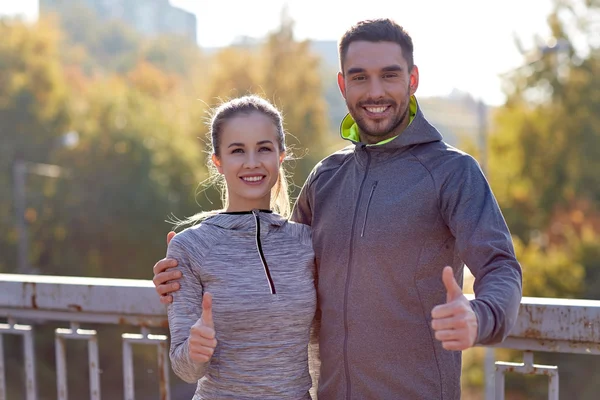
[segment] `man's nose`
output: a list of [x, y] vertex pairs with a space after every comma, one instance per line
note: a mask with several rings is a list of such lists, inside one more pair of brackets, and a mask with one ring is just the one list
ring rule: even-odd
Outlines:
[[380, 79], [371, 79], [369, 83], [369, 97], [374, 99], [378, 99], [384, 97], [385, 93], [383, 82], [382, 83]]

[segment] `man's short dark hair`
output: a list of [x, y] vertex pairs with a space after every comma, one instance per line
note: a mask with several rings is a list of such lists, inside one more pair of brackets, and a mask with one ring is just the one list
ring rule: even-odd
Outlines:
[[360, 21], [345, 32], [339, 43], [339, 47], [340, 67], [343, 73], [343, 65], [350, 44], [357, 41], [380, 42], [393, 42], [398, 44], [402, 48], [402, 53], [406, 60], [410, 71], [414, 65], [413, 56], [413, 46], [412, 39], [402, 26], [390, 19], [376, 19]]

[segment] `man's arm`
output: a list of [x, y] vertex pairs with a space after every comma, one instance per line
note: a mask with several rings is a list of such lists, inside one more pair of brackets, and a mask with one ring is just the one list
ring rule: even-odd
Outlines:
[[[182, 276], [181, 271], [174, 268], [178, 266], [177, 260], [170, 258], [163, 258], [154, 265], [153, 270], [154, 275], [153, 280], [157, 293], [159, 294], [161, 303], [165, 304], [169, 304], [173, 302], [172, 292], [175, 292], [180, 289], [180, 285], [178, 281]], [[167, 234], [167, 246], [176, 234], [176, 233], [172, 231]]]
[[[475, 276], [474, 292], [476, 298], [469, 303], [476, 318], [477, 333], [473, 344], [493, 344], [503, 341], [512, 328], [516, 320], [522, 295], [522, 271], [515, 254], [510, 233], [498, 204], [479, 166], [472, 157], [465, 155], [441, 167], [449, 171], [439, 190], [440, 211], [456, 240], [456, 245], [460, 257]], [[465, 318], [474, 317], [466, 311]], [[469, 322], [463, 319], [462, 323]]]
[[[321, 312], [318, 305], [319, 303], [317, 298], [317, 308], [310, 331], [308, 351], [309, 369], [313, 385], [310, 390], [311, 396], [316, 399], [320, 372], [320, 364], [319, 337], [321, 322]], [[295, 203], [292, 213], [291, 220], [295, 222], [311, 226], [312, 222], [312, 212], [311, 203], [312, 195], [310, 191], [314, 169], [305, 182]], [[315, 284], [318, 289], [318, 275], [315, 275]], [[319, 271], [317, 267], [315, 274]]]
[[292, 221], [310, 226], [312, 225], [312, 216], [311, 199], [312, 197], [310, 192], [312, 181], [315, 171], [314, 169], [306, 180], [296, 201], [292, 211], [291, 219]]

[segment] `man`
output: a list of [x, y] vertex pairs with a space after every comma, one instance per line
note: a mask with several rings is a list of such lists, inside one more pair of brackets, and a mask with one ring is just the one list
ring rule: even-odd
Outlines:
[[[362, 21], [345, 32], [339, 46], [341, 71], [338, 75], [338, 83], [349, 110], [341, 125], [341, 135], [353, 144], [321, 161], [310, 174], [295, 205], [292, 220], [311, 225], [318, 270], [318, 295], [321, 326], [319, 337], [321, 365], [318, 393], [320, 399], [460, 399], [461, 351], [474, 345], [498, 343], [506, 337], [515, 322], [521, 297], [522, 273], [515, 256], [510, 234], [497, 203], [476, 161], [468, 155], [444, 143], [438, 131], [427, 122], [414, 96], [419, 84], [419, 70], [413, 63], [413, 40], [400, 26], [388, 19]], [[162, 260], [154, 267], [156, 290], [168, 302], [168, 293], [177, 289], [176, 283], [165, 283], [177, 278], [165, 269], [176, 264], [170, 260]], [[475, 275], [475, 299], [469, 302], [461, 291], [464, 263]]]

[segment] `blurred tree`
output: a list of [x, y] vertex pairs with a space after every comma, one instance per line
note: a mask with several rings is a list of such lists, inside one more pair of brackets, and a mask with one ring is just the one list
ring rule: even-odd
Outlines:
[[0, 188], [0, 220], [7, 229], [0, 232], [0, 271], [7, 271], [10, 265], [16, 265], [16, 238], [13, 196], [14, 181], [10, 175], [15, 161], [19, 159], [23, 161], [49, 163], [52, 159], [53, 151], [61, 145], [61, 137], [70, 127], [71, 120], [67, 94], [67, 88], [58, 53], [60, 34], [56, 27], [47, 21], [42, 21], [32, 27], [15, 20], [1, 19], [0, 26], [0, 114]]
[[[170, 226], [164, 221], [172, 214], [191, 215], [197, 210], [193, 190], [206, 173], [202, 163], [202, 144], [198, 142], [199, 111], [189, 84], [175, 72], [166, 73], [138, 56], [127, 74], [115, 75], [108, 68], [101, 74], [89, 73], [87, 65], [63, 54], [62, 49], [71, 55], [76, 53], [70, 45], [61, 40], [61, 32], [54, 21], [43, 19], [34, 25], [6, 19], [0, 21], [0, 193], [0, 220], [5, 228], [0, 234], [0, 272], [13, 272], [16, 264], [16, 237], [12, 202], [13, 188], [10, 172], [13, 161], [18, 158], [29, 161], [57, 164], [71, 172], [70, 178], [57, 180], [28, 175], [26, 200], [31, 264], [44, 274], [113, 277], [148, 278], [151, 273], [148, 267], [165, 254], [165, 235]], [[35, 342], [38, 350], [38, 385], [51, 388], [55, 381], [52, 330], [40, 330]], [[103, 393], [111, 399], [121, 393], [119, 371], [111, 368], [103, 376]], [[102, 328], [111, 337], [103, 343], [114, 343], [115, 351], [103, 351], [103, 366], [120, 359], [118, 335], [111, 328]], [[79, 140], [75, 148], [64, 147], [64, 132], [77, 131]], [[9, 393], [19, 397], [14, 390], [22, 380], [11, 369], [8, 373]], [[71, 387], [73, 396], [78, 399], [86, 395], [86, 382], [76, 381]], [[7, 354], [8, 363], [20, 363], [20, 353]], [[87, 48], [80, 56], [88, 57]], [[74, 358], [86, 364], [77, 354]]]
[[[547, 45], [540, 45], [541, 50], [535, 53], [534, 58], [508, 77], [507, 86], [509, 90], [507, 104], [499, 114], [498, 131], [492, 138], [492, 178], [503, 203], [511, 209], [508, 215], [509, 221], [517, 234], [525, 239], [532, 228], [547, 225], [555, 208], [571, 203], [576, 199], [587, 198], [595, 205], [600, 201], [600, 136], [600, 44], [592, 32], [597, 32], [598, 25], [590, 24], [599, 15], [599, 1], [574, 1], [557, 1], [556, 10], [547, 18], [555, 41]], [[588, 42], [581, 46], [581, 38], [588, 38]]]
[[193, 77], [195, 71], [201, 70], [206, 60], [198, 46], [181, 37], [172, 35], [161, 35], [146, 41], [142, 48], [142, 57], [163, 71], [176, 74], [183, 77]]
[[141, 92], [154, 98], [160, 98], [165, 97], [173, 93], [178, 86], [179, 80], [176, 76], [166, 74], [152, 64], [146, 61], [142, 61], [127, 74], [127, 80], [131, 87], [138, 89]]
[[[201, 150], [177, 123], [178, 118], [165, 111], [162, 102], [155, 99], [156, 92], [148, 94], [134, 86], [127, 86], [121, 78], [110, 78], [91, 83], [86, 93], [80, 113], [74, 115], [74, 128], [79, 132], [80, 141], [76, 149], [58, 154], [57, 161], [75, 171], [69, 180], [59, 181], [51, 208], [56, 211], [51, 215], [46, 214], [47, 220], [40, 220], [35, 234], [38, 246], [48, 251], [39, 250], [38, 264], [45, 272], [62, 275], [82, 275], [139, 278], [147, 278], [149, 266], [165, 252], [164, 237], [156, 232], [165, 232], [168, 227], [164, 222], [171, 212], [186, 211], [192, 214], [194, 182], [201, 180], [205, 170], [199, 166]], [[152, 76], [159, 81], [163, 78], [155, 70]]]
[[218, 105], [221, 101], [251, 93], [262, 94], [261, 81], [261, 77], [257, 68], [258, 57], [254, 49], [240, 46], [235, 46], [222, 49], [215, 54], [211, 60], [208, 81], [207, 105], [212, 107]]
[[271, 101], [283, 112], [286, 129], [289, 133], [287, 143], [290, 150], [297, 159], [291, 162], [287, 168], [291, 175], [295, 194], [317, 162], [329, 153], [335, 144], [341, 147], [340, 142], [335, 143], [336, 136], [331, 134], [328, 123], [327, 109], [323, 94], [318, 56], [312, 53], [308, 41], [296, 41], [293, 34], [293, 22], [283, 10], [280, 28], [268, 35], [264, 43], [257, 48], [253, 45], [242, 45], [228, 48], [217, 53], [213, 59], [207, 99], [210, 106], [217, 104], [219, 99], [224, 100], [249, 93], [256, 93]]
[[[515, 238], [515, 244], [524, 272], [524, 294], [531, 296], [580, 297], [600, 299], [599, 279], [600, 275], [600, 173], [600, 52], [598, 30], [600, 26], [600, 0], [556, 0], [554, 10], [547, 19], [554, 40], [545, 43], [539, 40], [537, 50], [526, 57], [524, 65], [506, 77], [507, 102], [498, 113], [496, 129], [491, 138], [490, 164], [492, 184]], [[539, 354], [535, 360], [544, 364], [559, 365], [561, 377], [560, 398], [596, 399], [600, 385], [593, 357], [558, 354]], [[513, 387], [526, 399], [545, 399], [544, 382], [533, 384], [517, 376]]]
[[278, 29], [268, 35], [267, 40], [260, 53], [260, 70], [262, 74], [262, 87], [267, 98], [271, 99], [284, 113], [286, 129], [290, 134], [288, 142], [298, 157], [293, 170], [293, 182], [296, 188], [301, 187], [314, 165], [330, 152], [335, 143], [342, 148], [341, 140], [334, 142], [340, 136], [331, 134], [327, 114], [328, 110], [323, 94], [323, 85], [321, 81], [320, 58], [311, 52], [309, 41], [295, 41], [293, 30], [294, 24], [285, 7], [281, 14], [281, 23]]

